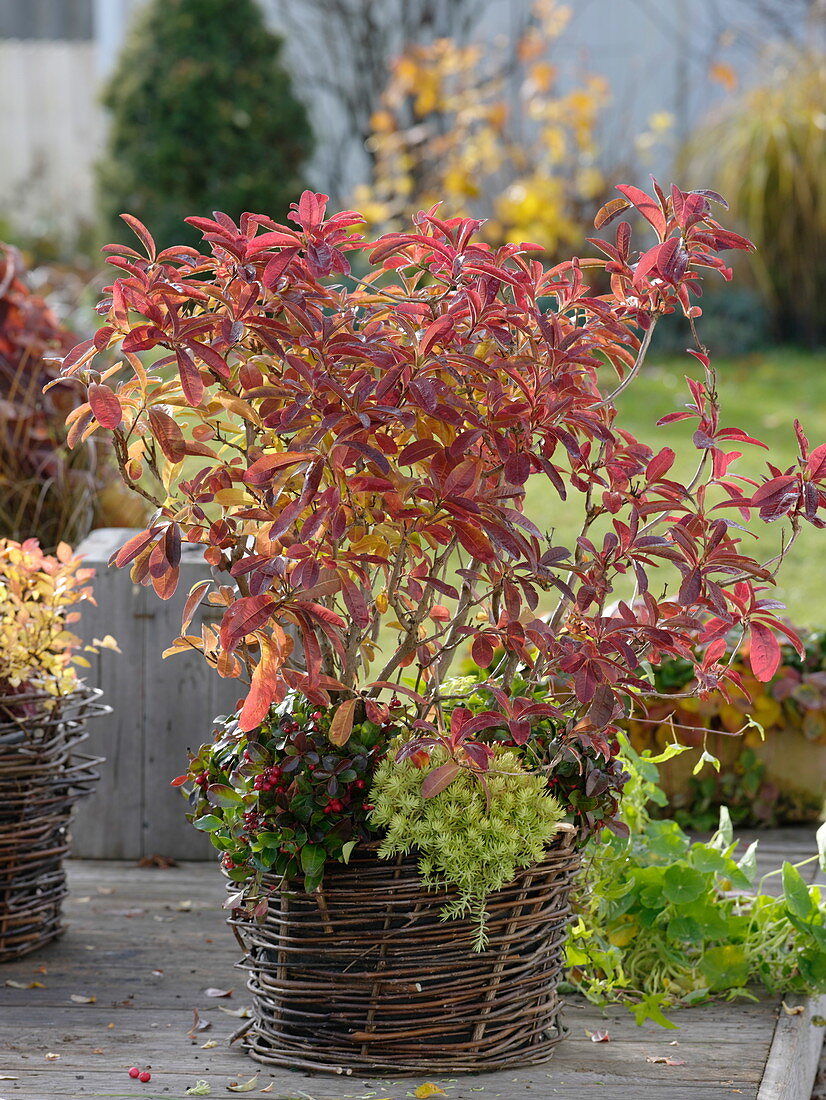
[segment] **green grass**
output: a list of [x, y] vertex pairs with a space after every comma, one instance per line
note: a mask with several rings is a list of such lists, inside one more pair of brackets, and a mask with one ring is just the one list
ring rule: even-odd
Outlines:
[[[738, 471], [753, 477], [764, 471], [767, 455], [780, 468], [795, 464], [797, 452], [793, 421], [800, 419], [813, 447], [826, 441], [826, 354], [782, 348], [740, 359], [715, 360], [723, 425], [740, 427], [769, 445], [771, 453], [746, 444]], [[678, 455], [672, 474], [690, 476], [696, 465], [698, 455], [690, 439], [697, 421], [689, 420], [657, 429], [658, 418], [685, 405], [689, 399], [685, 375], [700, 376], [701, 367], [688, 355], [675, 359], [652, 361], [621, 399], [618, 425], [657, 450], [667, 445]], [[826, 595], [823, 590], [823, 569], [826, 562], [826, 533], [807, 525], [783, 565], [775, 596], [787, 605], [790, 618], [800, 626], [826, 626]], [[581, 512], [582, 499], [577, 495], [563, 506], [548, 487], [532, 489], [525, 509], [541, 528], [555, 528], [555, 543], [570, 546], [578, 531], [572, 526]], [[773, 548], [780, 544], [778, 525], [757, 524], [752, 527], [761, 534], [761, 546]], [[660, 590], [652, 577], [652, 592]], [[746, 537], [746, 545], [755, 543]]]

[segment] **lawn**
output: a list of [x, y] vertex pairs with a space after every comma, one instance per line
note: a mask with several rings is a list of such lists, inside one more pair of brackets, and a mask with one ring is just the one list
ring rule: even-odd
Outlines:
[[[800, 419], [813, 446], [826, 441], [826, 353], [809, 353], [783, 347], [740, 359], [716, 360], [723, 424], [741, 427], [770, 446], [775, 464], [785, 468], [796, 461], [796, 440], [792, 426], [795, 417]], [[652, 361], [638, 382], [622, 396], [619, 424], [656, 449], [670, 445], [679, 455], [673, 473], [690, 475], [698, 455], [691, 443], [694, 420], [656, 428], [657, 419], [687, 403], [686, 374], [697, 375], [702, 368], [688, 355], [679, 358]], [[826, 602], [821, 579], [826, 561], [826, 532], [806, 526], [785, 563], [775, 597], [785, 601], [791, 618], [801, 626], [826, 626]], [[531, 491], [526, 511], [543, 527], [556, 529], [555, 542], [568, 546], [574, 537], [573, 518], [579, 514], [580, 498], [561, 506], [551, 490], [544, 488]], [[766, 452], [759, 448], [745, 446], [741, 472], [755, 476], [765, 469]], [[757, 525], [772, 546], [778, 544], [777, 528]]]

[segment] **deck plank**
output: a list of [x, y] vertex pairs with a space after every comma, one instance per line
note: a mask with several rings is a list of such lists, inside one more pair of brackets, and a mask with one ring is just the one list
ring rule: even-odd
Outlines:
[[[248, 1003], [242, 973], [235, 968], [238, 946], [223, 924], [221, 880], [212, 864], [189, 863], [167, 870], [140, 868], [123, 862], [72, 861], [69, 866], [71, 893], [66, 909], [70, 927], [63, 939], [33, 956], [0, 968], [0, 993], [0, 1077], [0, 1100], [142, 1096], [151, 1100], [181, 1097], [198, 1079], [210, 1081], [213, 1096], [230, 1095], [225, 1086], [259, 1073], [257, 1091], [272, 1084], [270, 1096], [284, 1100], [404, 1100], [427, 1078], [403, 1080], [316, 1076], [261, 1068], [226, 1042], [239, 1021], [221, 1011]], [[612, 1008], [603, 1012], [577, 999], [565, 1011], [570, 1035], [547, 1065], [523, 1071], [434, 1079], [452, 1100], [500, 1100], [535, 1096], [571, 1100], [593, 1094], [605, 1100], [705, 1100], [728, 1095], [757, 1100], [769, 1050], [776, 1032], [777, 1005], [771, 1001], [713, 1004], [674, 1013], [680, 1030], [669, 1032], [649, 1023], [638, 1029], [625, 1009]], [[144, 1087], [128, 1078], [126, 1071], [131, 1064], [151, 1066], [152, 1082]], [[193, 1038], [189, 1034], [195, 1009], [212, 1026]], [[593, 1044], [587, 1034], [601, 1028], [609, 1030], [612, 1042]], [[233, 990], [232, 998], [218, 999], [205, 997], [207, 987]], [[673, 1067], [647, 1060], [664, 1056], [687, 1063]], [[94, 1004], [74, 1003], [72, 996], [95, 997]], [[787, 1100], [786, 1093], [765, 1093], [761, 1097]], [[16, 988], [37, 980], [45, 988]], [[794, 852], [781, 844], [777, 851], [794, 858]], [[203, 1050], [209, 1040], [219, 1045]]]

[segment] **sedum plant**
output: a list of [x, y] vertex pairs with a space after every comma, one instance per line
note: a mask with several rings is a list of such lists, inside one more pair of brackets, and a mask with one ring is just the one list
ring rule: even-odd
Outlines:
[[[383, 752], [401, 731], [411, 760], [431, 776], [425, 799], [473, 777], [483, 791], [497, 773], [497, 743], [525, 754], [538, 729], [553, 730], [553, 750], [528, 762], [552, 783], [564, 766], [562, 793], [572, 789], [592, 800], [578, 820], [590, 831], [607, 819], [621, 781], [616, 734], [630, 698], [653, 690], [652, 669], [675, 655], [691, 663], [698, 693], [737, 686], [726, 638], [748, 638], [750, 667], [760, 682], [772, 677], [780, 660], [778, 632], [797, 644], [769, 593], [780, 563], [803, 523], [821, 526], [826, 494], [826, 445], [813, 448], [798, 424], [799, 462], [751, 481], [736, 473], [741, 449], [761, 444], [723, 419], [712, 360], [698, 338], [686, 402], [664, 420], [685, 422], [697, 469], [687, 482], [675, 477], [673, 450], [635, 438], [623, 428], [616, 400], [641, 380], [652, 334], [660, 316], [680, 309], [695, 326], [703, 280], [731, 276], [718, 252], [750, 245], [717, 221], [718, 194], [655, 185], [651, 194], [629, 185], [596, 217], [599, 230], [620, 219], [610, 238], [593, 240], [603, 259], [574, 259], [547, 268], [516, 242], [493, 248], [476, 239], [481, 222], [422, 210], [410, 230], [363, 241], [356, 211], [327, 216], [325, 196], [305, 192], [285, 226], [262, 214], [187, 219], [203, 236], [203, 248], [158, 250], [147, 227], [126, 214], [141, 247], [109, 246], [118, 275], [101, 305], [102, 327], [65, 357], [62, 373], [85, 386], [87, 399], [71, 416], [70, 443], [104, 433], [112, 442], [124, 481], [155, 508], [150, 523], [115, 555], [114, 562], [166, 600], [177, 590], [182, 543], [201, 546], [214, 574], [191, 589], [173, 652], [196, 649], [220, 676], [238, 678], [243, 693], [234, 737], [254, 740], [282, 707], [313, 708], [322, 716], [318, 739], [342, 750], [366, 720], [380, 729]], [[485, 692], [481, 708], [450, 684], [451, 667], [471, 654]], [[781, 552], [763, 561], [743, 533], [768, 521], [786, 529]], [[220, 625], [190, 630], [194, 609], [205, 597], [221, 615]], [[563, 545], [553, 530], [561, 514], [578, 514], [577, 536]], [[223, 792], [210, 783], [192, 793], [197, 804], [220, 805]], [[246, 813], [257, 799], [243, 775], [237, 787]], [[626, 215], [641, 223], [648, 239], [637, 245]], [[527, 490], [541, 490], [545, 504], [528, 512]], [[587, 774], [581, 791], [570, 769]]]
[[445, 750], [436, 750], [433, 756], [434, 770], [426, 773], [412, 760], [391, 752], [381, 763], [373, 780], [371, 825], [386, 831], [378, 852], [382, 859], [417, 851], [420, 876], [426, 888], [454, 890], [457, 896], [443, 907], [443, 919], [472, 913], [477, 923], [476, 951], [485, 946], [486, 897], [511, 881], [518, 870], [538, 863], [555, 836], [564, 810], [548, 791], [544, 774], [526, 771], [518, 753], [503, 751], [497, 754], [483, 788], [468, 769], [461, 772], [450, 786], [437, 791], [439, 767], [444, 767]]

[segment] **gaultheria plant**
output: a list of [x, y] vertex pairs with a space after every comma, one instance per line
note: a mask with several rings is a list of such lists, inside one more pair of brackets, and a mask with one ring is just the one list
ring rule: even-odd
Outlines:
[[[441, 218], [436, 208], [417, 214], [412, 229], [366, 243], [354, 233], [359, 213], [325, 214], [325, 196], [305, 192], [285, 227], [260, 214], [189, 219], [204, 235], [204, 252], [182, 247], [157, 252], [148, 230], [128, 215], [144, 251], [109, 246], [118, 277], [102, 305], [103, 328], [64, 358], [63, 373], [84, 383], [88, 400], [71, 415], [71, 443], [103, 431], [112, 438], [124, 481], [154, 505], [153, 521], [118, 552], [114, 562], [166, 600], [176, 590], [182, 542], [202, 545], [216, 577], [192, 588], [180, 636], [169, 652], [197, 648], [220, 675], [245, 680], [240, 728], [254, 730], [274, 704], [296, 691], [330, 715], [329, 740], [342, 746], [362, 713], [381, 726], [394, 690], [406, 698], [411, 754], [441, 745], [450, 759], [432, 774], [427, 794], [438, 794], [460, 765], [484, 772], [491, 752], [479, 735], [495, 727], [524, 745], [535, 722], [552, 718], [610, 760], [616, 723], [630, 694], [650, 691], [649, 670], [666, 657], [681, 656], [694, 665], [698, 692], [737, 685], [726, 637], [748, 637], [751, 666], [759, 680], [771, 677], [781, 656], [776, 632], [790, 636], [767, 589], [803, 521], [823, 526], [826, 444], [812, 449], [798, 425], [799, 462], [752, 480], [736, 473], [740, 449], [761, 444], [722, 418], [709, 352], [698, 343], [688, 405], [664, 419], [687, 421], [697, 469], [688, 482], [673, 475], [674, 452], [622, 430], [616, 401], [639, 377], [658, 316], [679, 309], [694, 321], [702, 275], [731, 275], [717, 253], [750, 246], [713, 217], [714, 192], [663, 192], [655, 183], [652, 195], [627, 185], [597, 216], [598, 230], [626, 211], [647, 221], [655, 243], [632, 249], [632, 226], [621, 220], [611, 240], [593, 241], [607, 259], [575, 259], [547, 269], [517, 243], [493, 249], [474, 240], [479, 221]], [[525, 515], [526, 488], [536, 482], [581, 509], [580, 535], [567, 547], [547, 533], [554, 515]], [[474, 713], [442, 690], [452, 662], [470, 650], [494, 689], [489, 709]], [[767, 562], [755, 557], [742, 527], [753, 519], [787, 526], [781, 553]], [[224, 609], [220, 627], [188, 633], [194, 609], [205, 596]], [[630, 578], [634, 595], [618, 601], [614, 585]], [[349, 252], [358, 252], [363, 279], [350, 275]], [[537, 690], [551, 682], [554, 698], [537, 702]]]

